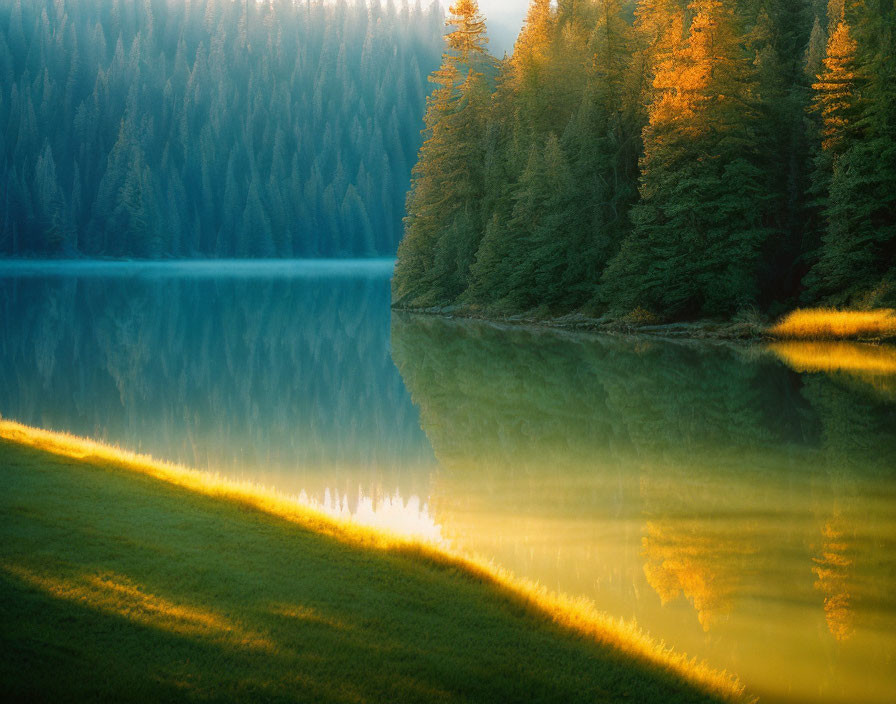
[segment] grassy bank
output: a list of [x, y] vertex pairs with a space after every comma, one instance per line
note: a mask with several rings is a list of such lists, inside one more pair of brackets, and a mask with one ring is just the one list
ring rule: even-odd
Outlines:
[[896, 311], [889, 309], [881, 309], [860, 311], [818, 308], [816, 309], [798, 309], [790, 313], [769, 329], [769, 334], [777, 338], [810, 340], [877, 339], [896, 338]]
[[673, 702], [743, 700], [743, 696], [730, 679], [657, 648], [635, 631], [604, 620], [587, 606], [545, 595], [486, 568], [440, 551], [334, 521], [267, 492], [235, 485], [80, 440], [0, 421], [0, 621], [0, 699], [36, 701], [483, 701], [602, 701]]

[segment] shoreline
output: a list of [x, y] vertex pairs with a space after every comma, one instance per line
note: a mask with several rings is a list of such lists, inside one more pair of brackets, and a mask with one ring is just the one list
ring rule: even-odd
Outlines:
[[652, 323], [644, 324], [606, 317], [594, 318], [576, 312], [560, 316], [538, 317], [525, 314], [502, 315], [498, 316], [460, 306], [436, 306], [425, 308], [409, 308], [392, 305], [391, 312], [406, 315], [441, 318], [447, 320], [471, 320], [501, 327], [570, 333], [580, 335], [612, 335], [661, 339], [680, 341], [699, 341], [744, 344], [795, 342], [846, 342], [876, 345], [896, 342], [896, 336], [845, 337], [829, 336], [811, 337], [779, 336], [770, 333], [771, 326], [757, 322], [706, 319], [665, 323]]
[[543, 318], [520, 314], [497, 316], [456, 306], [440, 306], [425, 308], [406, 308], [393, 306], [392, 311], [399, 314], [438, 317], [445, 319], [473, 320], [499, 326], [564, 332], [588, 335], [606, 335], [639, 336], [677, 340], [698, 340], [743, 343], [769, 342], [777, 339], [753, 323], [715, 320], [705, 320], [659, 324], [638, 324], [619, 319], [594, 318], [578, 313]]
[[[565, 686], [583, 676], [591, 687], [624, 687], [613, 695], [618, 696], [634, 684], [611, 684], [621, 675], [645, 679], [645, 700], [696, 701], [751, 701], [733, 676], [673, 652], [632, 625], [597, 611], [593, 605], [517, 578], [482, 559], [469, 557], [418, 539], [405, 538], [325, 515], [275, 491], [224, 479], [80, 438], [0, 419], [0, 472], [8, 475], [13, 496], [7, 498], [5, 531], [24, 532], [17, 524], [38, 518], [38, 528], [57, 520], [66, 527], [54, 539], [69, 542], [72, 534], [92, 536], [76, 550], [67, 542], [62, 563], [78, 560], [81, 552], [90, 552], [103, 536], [114, 543], [113, 557], [89, 560], [89, 574], [48, 574], [57, 564], [9, 541], [0, 561], [0, 586], [14, 594], [44, 591], [54, 598], [51, 603], [95, 601], [102, 612], [115, 611], [114, 599], [125, 599], [123, 613], [149, 621], [162, 619], [167, 626], [216, 631], [218, 640], [240, 629], [219, 627], [218, 621], [236, 624], [256, 643], [277, 649], [282, 635], [265, 621], [225, 610], [226, 620], [213, 617], [214, 596], [188, 611], [169, 595], [155, 597], [170, 587], [169, 566], [162, 577], [143, 563], [138, 544], [120, 556], [121, 530], [133, 531], [132, 513], [157, 514], [159, 509], [143, 509], [166, 501], [165, 509], [180, 527], [179, 540], [196, 541], [196, 529], [187, 529], [195, 510], [213, 513], [212, 531], [262, 527], [271, 542], [288, 546], [308, 541], [325, 564], [349, 554], [350, 564], [369, 563], [389, 579], [386, 599], [408, 599], [403, 580], [417, 575], [441, 591], [449, 619], [426, 637], [454, 642], [452, 613], [481, 609], [485, 618], [512, 619], [514, 637], [501, 637], [498, 643], [511, 663], [522, 657], [516, 637], [537, 639], [551, 652], [577, 652], [578, 668], [566, 673], [542, 672], [540, 685]], [[64, 511], [79, 510], [85, 524], [47, 510], [41, 503], [54, 493], [41, 486], [30, 493], [21, 487], [38, 480], [48, 482], [64, 500]], [[98, 499], [113, 490], [128, 498], [103, 504], [118, 509], [122, 523], [112, 531], [91, 508]], [[422, 603], [402, 602], [408, 618], [428, 618], [429, 588], [423, 588]], [[355, 580], [350, 585], [326, 584], [326, 590], [348, 588], [357, 594], [384, 589], [382, 584]], [[418, 658], [427, 656], [405, 642], [411, 635], [401, 623], [397, 633], [383, 633]], [[158, 550], [175, 551], [177, 541], [160, 532]], [[489, 631], [476, 635], [476, 620], [463, 631], [465, 639], [490, 638]], [[294, 588], [291, 568], [270, 577]], [[465, 668], [477, 666], [468, 653], [451, 653]], [[484, 672], [474, 685], [491, 692], [491, 677]], [[90, 484], [91, 501], [77, 501], [83, 485]], [[375, 625], [391, 616], [372, 612], [365, 617]], [[335, 612], [354, 607], [339, 600], [326, 606]], [[223, 546], [214, 542], [209, 549], [214, 556], [227, 553]], [[194, 571], [217, 569], [217, 556], [211, 565], [201, 564]], [[264, 594], [268, 581], [257, 596], [268, 604], [274, 595]], [[122, 560], [136, 561], [139, 568], [121, 569]], [[193, 602], [203, 589], [196, 588], [185, 593]], [[268, 550], [268, 542], [258, 540], [261, 551]], [[410, 591], [421, 599], [420, 584]], [[463, 687], [452, 694], [466, 698]], [[194, 559], [195, 549], [181, 559]], [[38, 541], [41, 553], [50, 549]], [[452, 683], [461, 671], [447, 677]]]

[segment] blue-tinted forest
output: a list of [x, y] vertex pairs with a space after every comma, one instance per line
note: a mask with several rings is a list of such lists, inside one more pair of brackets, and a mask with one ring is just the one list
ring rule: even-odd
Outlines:
[[136, 0], [11, 0], [0, 3], [0, 130], [4, 135], [0, 158], [0, 254], [65, 256], [214, 257], [356, 256], [393, 254], [400, 238], [405, 194], [420, 141], [428, 74], [439, 64], [444, 19], [437, 5], [379, 3], [264, 2]]

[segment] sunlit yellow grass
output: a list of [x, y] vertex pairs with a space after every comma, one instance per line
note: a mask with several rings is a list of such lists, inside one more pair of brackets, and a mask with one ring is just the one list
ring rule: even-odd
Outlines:
[[[538, 584], [518, 578], [483, 559], [458, 553], [445, 547], [332, 518], [286, 495], [245, 482], [239, 482], [161, 461], [75, 436], [38, 429], [0, 419], [0, 438], [63, 456], [101, 461], [206, 495], [225, 499], [278, 517], [349, 544], [367, 549], [396, 551], [437, 565], [454, 568], [481, 582], [492, 585], [504, 597], [525, 608], [600, 644], [608, 646], [629, 657], [679, 675], [710, 693], [729, 701], [743, 701], [747, 699], [742, 686], [733, 676], [671, 650], [641, 631], [635, 624], [615, 619], [600, 611], [588, 600], [551, 592]], [[167, 604], [111, 577], [102, 582], [71, 585], [49, 584], [44, 587], [65, 590], [71, 596], [90, 598], [100, 605], [112, 594], [130, 601], [143, 617], [172, 619], [183, 628], [198, 627], [227, 630], [231, 625], [218, 623], [216, 616], [182, 604]], [[263, 648], [263, 641], [252, 634], [241, 635]], [[29, 574], [19, 576], [29, 581], [44, 577]], [[309, 618], [307, 613], [295, 613], [295, 618]]]
[[881, 309], [865, 311], [855, 311], [818, 308], [819, 309], [798, 309], [790, 313], [768, 330], [771, 335], [782, 338], [817, 340], [886, 338], [896, 336], [896, 312], [892, 309]]

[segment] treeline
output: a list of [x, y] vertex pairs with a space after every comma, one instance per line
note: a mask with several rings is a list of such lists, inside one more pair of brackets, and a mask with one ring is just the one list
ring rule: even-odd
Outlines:
[[890, 0], [588, 0], [533, 0], [512, 56], [498, 63], [487, 53], [484, 24], [474, 0], [457, 0], [449, 20], [456, 30], [446, 35], [447, 50], [427, 107], [425, 140], [412, 179], [405, 230], [393, 284], [393, 301], [399, 308], [458, 304], [498, 312], [524, 311], [606, 313], [649, 319], [733, 314], [746, 308], [775, 313], [800, 301], [867, 306], [896, 303], [896, 8]]
[[11, 0], [0, 4], [0, 130], [5, 134], [0, 156], [0, 254], [106, 255], [113, 256], [326, 256], [392, 254], [400, 238], [405, 194], [420, 139], [428, 73], [438, 64], [443, 26], [441, 9], [404, 3], [292, 1], [172, 0]]

